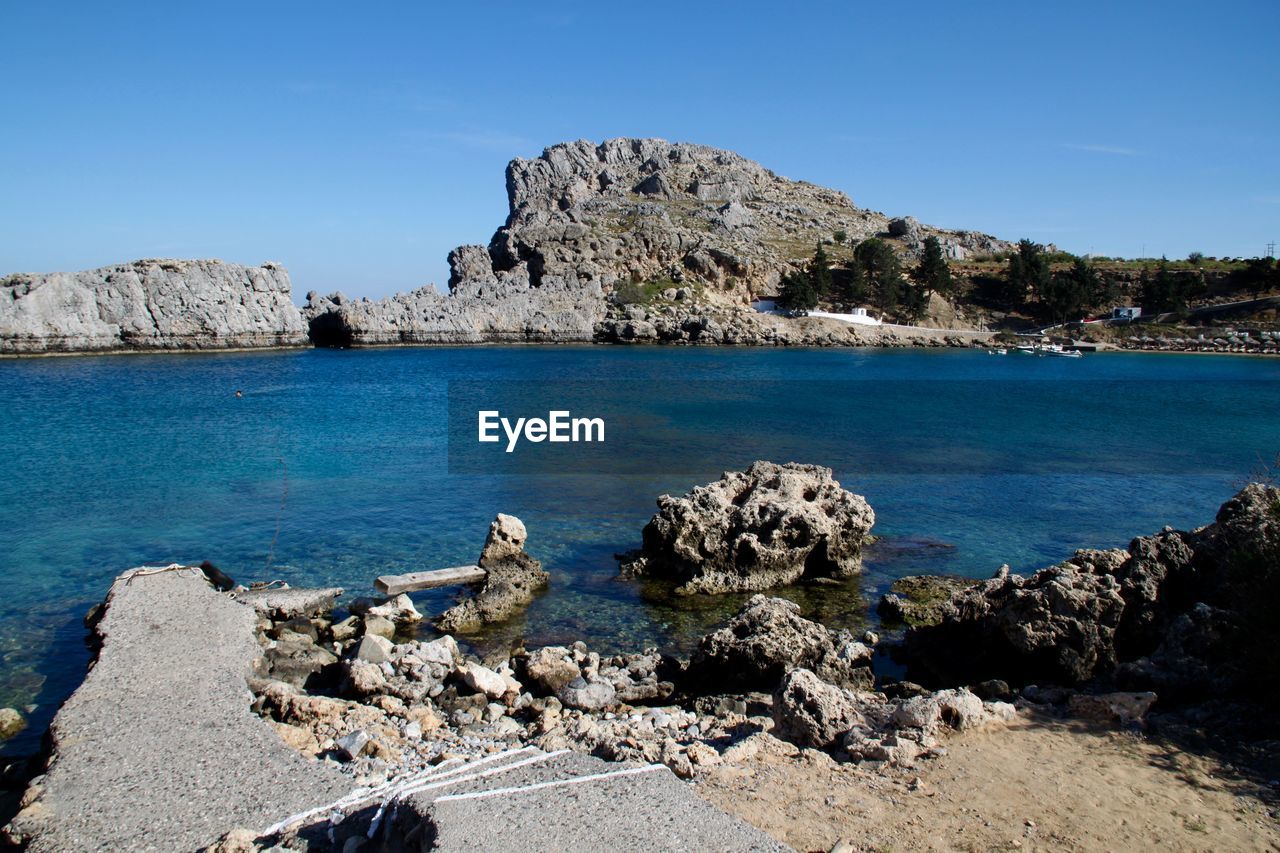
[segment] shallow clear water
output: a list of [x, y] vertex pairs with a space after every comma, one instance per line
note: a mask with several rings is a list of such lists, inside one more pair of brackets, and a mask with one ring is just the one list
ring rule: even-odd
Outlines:
[[[497, 347], [42, 359], [0, 362], [0, 499], [8, 514], [0, 536], [0, 705], [38, 705], [30, 732], [5, 750], [30, 749], [56, 706], [79, 683], [87, 660], [81, 618], [119, 570], [152, 560], [213, 561], [236, 579], [342, 585], [352, 594], [369, 594], [374, 576], [473, 562], [495, 512], [517, 514], [530, 528], [529, 550], [553, 572], [552, 588], [521, 618], [475, 641], [480, 644], [585, 640], [603, 651], [652, 645], [683, 649], [743, 600], [672, 599], [661, 586], [617, 580], [613, 552], [635, 547], [659, 493], [679, 493], [760, 457], [830, 464], [843, 484], [869, 498], [884, 540], [868, 559], [865, 578], [838, 586], [787, 589], [811, 613], [835, 624], [864, 624], [869, 603], [894, 577], [925, 571], [987, 576], [1002, 562], [1024, 571], [1059, 560], [1078, 547], [1115, 546], [1168, 524], [1185, 527], [1204, 524], [1251, 470], [1280, 451], [1280, 361], [1116, 353], [1068, 360], [949, 351]], [[477, 474], [449, 454], [448, 381], [494, 382], [583, 379], [587, 404], [618, 411], [644, 435], [605, 443], [608, 450], [642, 458], [642, 464], [567, 467], [560, 473]], [[438, 591], [414, 596], [423, 612], [440, 612], [456, 592]]]

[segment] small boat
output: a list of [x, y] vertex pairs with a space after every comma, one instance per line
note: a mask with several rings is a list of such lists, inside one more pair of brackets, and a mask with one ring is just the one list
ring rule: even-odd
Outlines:
[[988, 349], [987, 352], [990, 355], [1007, 355], [1007, 348], [995, 348], [993, 349]]
[[1044, 352], [1045, 355], [1056, 357], [1077, 358], [1082, 357], [1082, 353], [1077, 350], [1064, 350], [1060, 347], [1053, 349], [1046, 349]]
[[1034, 345], [1020, 345], [1016, 347], [1016, 351], [1020, 353], [1031, 354], [1035, 354], [1037, 349]]

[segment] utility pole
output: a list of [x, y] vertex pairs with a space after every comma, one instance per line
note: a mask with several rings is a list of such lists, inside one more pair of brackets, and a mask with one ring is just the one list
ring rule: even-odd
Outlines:
[[1267, 252], [1266, 257], [1274, 259], [1275, 255], [1275, 248], [1276, 244], [1274, 240], [1267, 243]]

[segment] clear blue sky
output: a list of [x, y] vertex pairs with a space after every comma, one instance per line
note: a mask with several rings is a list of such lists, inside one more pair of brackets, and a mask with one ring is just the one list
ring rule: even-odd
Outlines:
[[142, 257], [216, 257], [245, 264], [277, 259], [292, 271], [297, 299], [308, 289], [375, 296], [447, 279], [446, 253], [457, 244], [486, 241], [506, 215], [503, 169], [507, 160], [570, 139], [651, 136], [731, 148], [785, 175], [839, 188], [863, 206], [936, 224], [1056, 243], [1069, 251], [1127, 255], [1257, 255], [1280, 236], [1280, 38], [1274, 2], [1040, 4], [990, 3], [967, 10], [957, 3], [376, 3], [72, 3], [0, 1], [5, 62], [0, 86], [0, 272], [87, 268]]

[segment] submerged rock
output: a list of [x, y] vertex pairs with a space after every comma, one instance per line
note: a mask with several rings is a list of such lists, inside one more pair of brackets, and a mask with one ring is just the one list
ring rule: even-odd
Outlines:
[[26, 724], [25, 720], [19, 711], [11, 708], [0, 708], [0, 741], [8, 740], [13, 737], [25, 728]]
[[874, 680], [870, 669], [871, 649], [845, 634], [832, 632], [821, 624], [802, 618], [798, 604], [786, 600], [757, 594], [723, 627], [703, 637], [691, 660], [686, 678], [689, 689], [696, 692], [707, 692], [720, 689], [753, 689], [771, 691], [788, 671], [798, 668], [812, 670], [825, 681], [853, 688], [868, 688]]
[[625, 574], [671, 577], [680, 583], [680, 593], [715, 593], [762, 590], [808, 578], [844, 578], [860, 572], [862, 548], [876, 517], [864, 498], [842, 489], [828, 468], [811, 465], [757, 461], [744, 472], [728, 472], [717, 482], [696, 488], [682, 497], [661, 496], [658, 500], [659, 511], [644, 528], [642, 556], [622, 566]]
[[891, 585], [890, 592], [882, 596], [878, 605], [878, 613], [887, 621], [917, 626], [937, 624], [942, 618], [943, 607], [954, 593], [977, 584], [979, 580], [949, 576], [921, 575], [901, 577]]
[[523, 522], [512, 516], [499, 514], [491, 524], [478, 565], [488, 572], [479, 592], [449, 609], [436, 620], [437, 628], [447, 632], [470, 632], [490, 623], [505, 620], [522, 611], [548, 583], [550, 576], [537, 560], [522, 549], [527, 538]]

